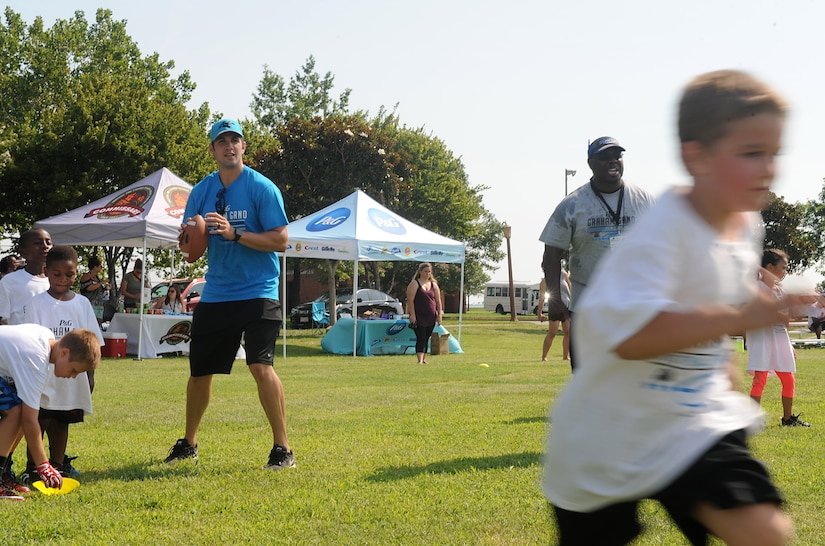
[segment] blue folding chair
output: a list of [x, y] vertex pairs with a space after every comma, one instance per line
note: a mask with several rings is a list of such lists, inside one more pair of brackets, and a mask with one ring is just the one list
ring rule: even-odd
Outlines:
[[311, 326], [313, 333], [324, 332], [330, 323], [330, 315], [326, 308], [325, 302], [312, 302]]

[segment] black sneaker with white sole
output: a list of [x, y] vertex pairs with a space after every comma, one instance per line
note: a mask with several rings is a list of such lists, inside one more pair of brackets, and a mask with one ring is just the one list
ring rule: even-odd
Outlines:
[[198, 460], [198, 445], [190, 445], [186, 439], [182, 438], [177, 441], [174, 446], [170, 449], [169, 454], [165, 459], [164, 462], [168, 464], [173, 464], [186, 459]]
[[782, 417], [781, 422], [782, 426], [792, 426], [811, 427], [811, 424], [800, 419], [801, 413], [799, 414], [792, 414], [790, 418], [786, 419]]
[[275, 471], [287, 468], [294, 468], [295, 466], [294, 457], [292, 451], [287, 449], [283, 446], [276, 444], [272, 450], [267, 465], [263, 468]]

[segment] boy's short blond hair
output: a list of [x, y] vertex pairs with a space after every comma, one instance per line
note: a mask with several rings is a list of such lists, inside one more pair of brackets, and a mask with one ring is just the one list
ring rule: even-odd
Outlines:
[[732, 122], [763, 113], [771, 113], [785, 117], [787, 110], [786, 102], [771, 87], [744, 72], [733, 70], [720, 70], [699, 75], [688, 84], [683, 94], [679, 105], [678, 124], [679, 138], [682, 143], [696, 141], [706, 146], [710, 146], [727, 133], [728, 125]]
[[69, 361], [84, 365], [87, 371], [96, 369], [100, 361], [101, 356], [100, 345], [99, 341], [95, 333], [90, 330], [80, 328], [68, 332], [61, 337], [58, 341], [61, 348], [69, 349], [70, 355]]

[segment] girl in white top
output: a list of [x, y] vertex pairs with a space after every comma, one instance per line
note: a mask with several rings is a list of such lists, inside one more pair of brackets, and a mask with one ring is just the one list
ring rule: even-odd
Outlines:
[[[798, 426], [809, 427], [810, 423], [805, 422], [791, 412], [795, 391], [795, 354], [788, 331], [788, 316], [784, 320], [766, 328], [749, 330], [746, 334], [748, 353], [748, 372], [753, 375], [750, 397], [760, 404], [769, 373], [774, 372], [780, 379], [782, 386], [782, 396], [783, 416], [780, 423], [784, 426]], [[775, 249], [766, 249], [763, 253], [761, 262], [763, 270], [758, 281], [759, 289], [779, 299], [783, 298], [783, 291], [778, 283], [786, 276], [788, 264], [786, 252]]]
[[170, 284], [165, 298], [158, 300], [154, 308], [173, 313], [183, 313], [183, 306], [180, 292], [177, 286]]

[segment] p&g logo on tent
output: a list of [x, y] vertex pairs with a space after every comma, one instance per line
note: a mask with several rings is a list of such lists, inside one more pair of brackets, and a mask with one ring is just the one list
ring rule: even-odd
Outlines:
[[406, 230], [396, 217], [390, 215], [386, 212], [376, 208], [372, 208], [368, 210], [368, 217], [371, 223], [380, 229], [389, 233], [400, 235], [405, 234]]
[[340, 208], [334, 210], [329, 213], [324, 215], [310, 223], [307, 227], [307, 230], [311, 232], [318, 232], [328, 230], [336, 227], [343, 223], [350, 217], [351, 213], [350, 209], [346, 208]]

